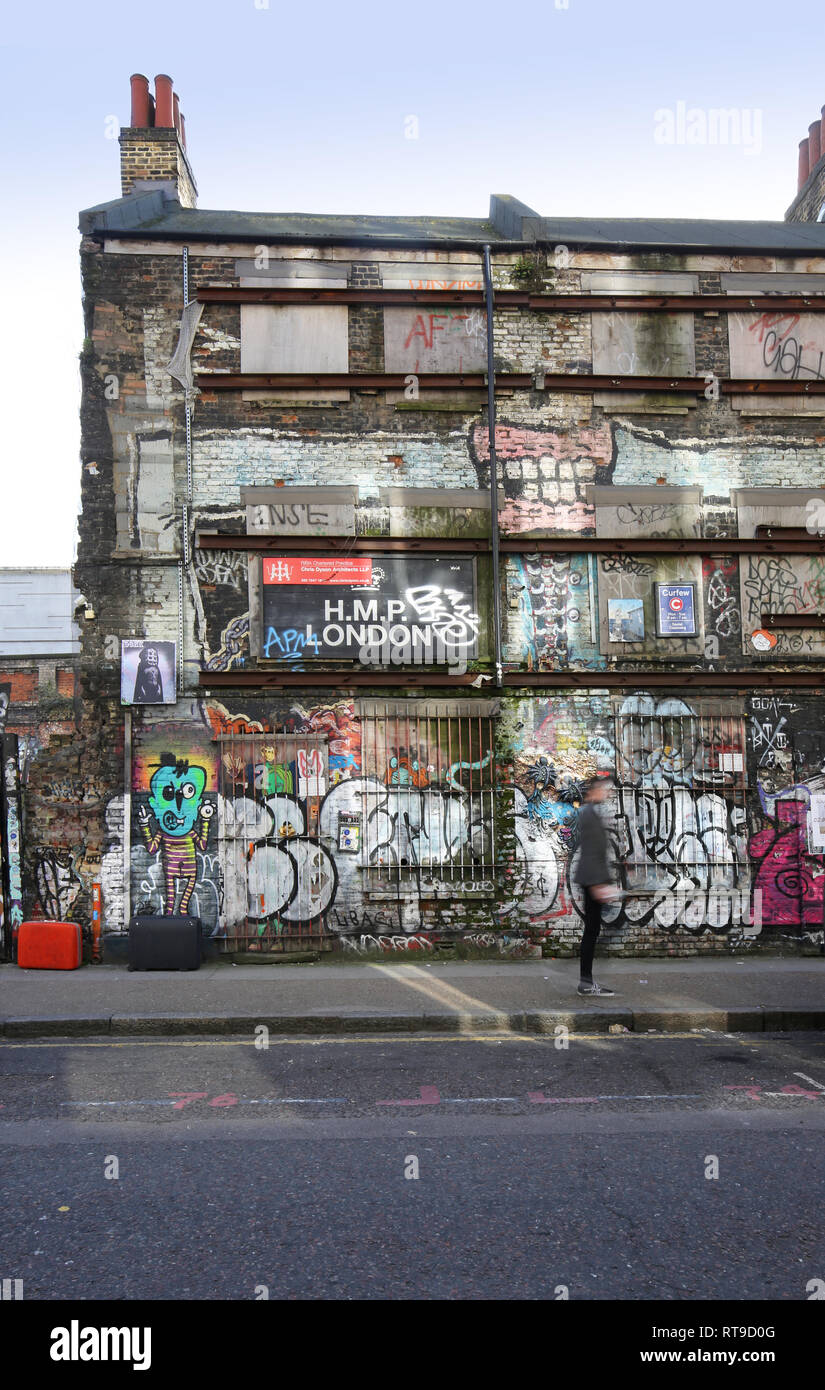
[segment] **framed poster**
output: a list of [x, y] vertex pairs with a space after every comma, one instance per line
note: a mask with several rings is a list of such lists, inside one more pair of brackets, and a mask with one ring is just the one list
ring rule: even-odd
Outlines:
[[638, 642], [644, 640], [645, 632], [643, 602], [642, 598], [609, 598], [607, 602], [608, 616], [608, 641], [613, 642]]
[[457, 658], [476, 658], [481, 621], [476, 608], [476, 564], [471, 558], [343, 555], [328, 556], [265, 556], [262, 560], [262, 634], [261, 653], [263, 660], [366, 660], [388, 647], [410, 662], [449, 663]]
[[688, 637], [697, 635], [695, 604], [695, 584], [691, 583], [680, 584], [664, 583], [656, 583], [657, 635], [663, 637]]
[[154, 641], [146, 639], [123, 639], [121, 645], [121, 703], [125, 705], [160, 704], [174, 704], [176, 700], [176, 643], [172, 641]]

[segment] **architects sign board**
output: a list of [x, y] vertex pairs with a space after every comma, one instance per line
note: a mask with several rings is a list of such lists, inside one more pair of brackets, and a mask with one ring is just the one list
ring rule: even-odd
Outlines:
[[359, 556], [264, 556], [262, 562], [262, 657], [266, 660], [285, 661], [319, 659], [331, 662], [345, 660], [380, 665], [393, 661], [426, 664], [448, 664], [477, 657], [480, 619], [477, 611], [475, 561], [469, 558]]
[[679, 637], [695, 636], [697, 631], [695, 609], [695, 585], [691, 583], [687, 584], [669, 584], [661, 583], [656, 585], [657, 603], [657, 625], [658, 635], [664, 637], [674, 636]]

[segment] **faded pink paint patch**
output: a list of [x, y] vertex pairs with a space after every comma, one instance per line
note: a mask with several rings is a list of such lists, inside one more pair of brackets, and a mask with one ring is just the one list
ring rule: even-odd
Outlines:
[[782, 798], [775, 802], [776, 820], [751, 836], [749, 850], [751, 858], [760, 862], [754, 887], [761, 891], [763, 921], [768, 925], [818, 926], [822, 920], [824, 874], [814, 875], [811, 868], [812, 862], [807, 853], [806, 806], [801, 799]]
[[[496, 449], [498, 459], [531, 458], [549, 455], [555, 459], [567, 461], [580, 460], [589, 462], [593, 466], [607, 466], [612, 459], [613, 443], [609, 425], [581, 429], [572, 434], [566, 431], [540, 430], [520, 426], [496, 425]], [[487, 427], [478, 424], [472, 434], [472, 446], [480, 461], [489, 458], [489, 440]]]
[[[594, 510], [585, 500], [585, 487], [596, 480], [597, 469], [606, 469], [613, 458], [613, 439], [608, 425], [571, 431], [534, 429], [516, 425], [501, 425], [496, 428], [497, 458], [502, 466], [529, 460], [532, 490], [536, 495], [531, 498], [521, 497], [510, 500], [501, 515], [501, 527], [512, 534], [559, 532], [577, 533], [594, 530]], [[471, 438], [472, 450], [479, 463], [489, 459], [489, 433], [485, 426], [474, 427]]]
[[568, 531], [578, 533], [588, 530], [592, 532], [595, 528], [594, 509], [583, 502], [577, 502], [571, 505], [560, 502], [554, 505], [541, 502], [520, 499], [509, 501], [499, 514], [500, 525], [503, 532], [526, 533], [548, 531]]

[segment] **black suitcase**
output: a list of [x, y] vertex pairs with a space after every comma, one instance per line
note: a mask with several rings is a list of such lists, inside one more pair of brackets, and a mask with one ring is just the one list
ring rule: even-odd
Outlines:
[[129, 970], [196, 970], [200, 968], [201, 959], [202, 926], [200, 918], [189, 916], [152, 916], [139, 914], [132, 918], [129, 931]]

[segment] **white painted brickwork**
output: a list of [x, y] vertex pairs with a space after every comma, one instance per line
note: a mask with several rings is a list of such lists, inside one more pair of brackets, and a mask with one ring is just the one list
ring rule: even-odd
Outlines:
[[[466, 430], [438, 437], [434, 434], [412, 437], [378, 430], [366, 436], [342, 434], [324, 439], [306, 438], [296, 432], [240, 429], [229, 435], [223, 432], [194, 431], [193, 497], [197, 506], [226, 505], [237, 501], [240, 486], [270, 485], [280, 479], [286, 485], [334, 485], [353, 482], [360, 485], [425, 487], [475, 488], [478, 482], [467, 451]], [[389, 458], [403, 456], [403, 471]]]

